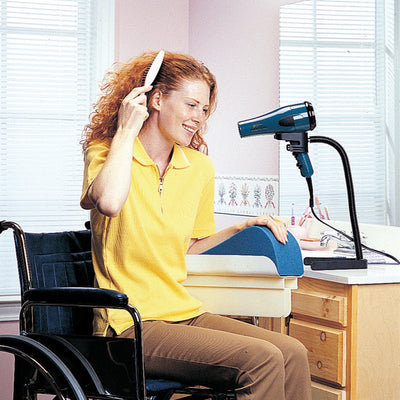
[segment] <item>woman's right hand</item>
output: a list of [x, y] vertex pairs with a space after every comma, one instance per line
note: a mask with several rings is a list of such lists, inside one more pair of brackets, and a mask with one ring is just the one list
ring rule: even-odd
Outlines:
[[153, 86], [144, 86], [135, 88], [125, 97], [121, 104], [118, 114], [118, 125], [117, 130], [112, 140], [109, 152], [105, 161], [101, 169], [89, 188], [86, 198], [82, 202], [88, 209], [94, 207], [100, 212], [106, 216], [113, 217], [119, 214], [128, 196], [131, 182], [131, 173], [134, 142], [144, 122], [148, 118], [147, 99], [145, 93], [149, 92]]
[[149, 115], [147, 107], [147, 100], [146, 93], [152, 90], [152, 86], [143, 86], [134, 88], [124, 99], [121, 104], [118, 114], [118, 130], [122, 129], [123, 130], [133, 131], [137, 135], [142, 127], [144, 122], [148, 117]]

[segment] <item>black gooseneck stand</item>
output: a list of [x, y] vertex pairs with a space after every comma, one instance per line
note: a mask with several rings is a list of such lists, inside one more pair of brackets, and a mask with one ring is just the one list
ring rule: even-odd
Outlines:
[[[356, 258], [334, 257], [306, 257], [303, 264], [310, 265], [312, 270], [325, 270], [348, 269], [366, 269], [368, 264], [367, 260], [363, 258], [359, 227], [358, 224], [356, 211], [354, 191], [350, 165], [347, 155], [343, 147], [336, 141], [328, 137], [322, 136], [314, 136], [309, 138], [310, 143], [325, 143], [336, 149], [341, 158], [345, 175], [349, 212], [355, 249]], [[313, 208], [313, 194], [311, 178], [306, 178], [310, 193], [310, 207]]]

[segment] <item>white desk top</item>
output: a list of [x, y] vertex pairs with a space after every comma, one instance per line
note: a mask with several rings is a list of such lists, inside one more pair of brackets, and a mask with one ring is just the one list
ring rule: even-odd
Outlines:
[[[315, 271], [311, 270], [310, 266], [305, 266], [304, 276], [307, 277], [345, 284], [353, 284], [357, 285], [374, 284], [400, 283], [400, 265], [396, 264], [379, 264], [373, 263], [374, 259], [368, 263], [368, 269], [352, 270], [333, 270]], [[367, 246], [377, 249], [385, 251], [399, 258], [400, 256], [400, 227], [394, 226], [385, 226], [364, 224], [360, 224], [360, 229], [366, 236]], [[323, 230], [324, 232], [327, 228], [314, 219], [307, 222], [308, 226], [308, 233], [310, 237], [320, 237]], [[338, 255], [328, 251], [302, 251], [303, 257], [327, 257]], [[332, 225], [338, 228], [343, 229], [350, 233], [351, 229], [348, 223], [335, 221], [331, 221]]]
[[[315, 270], [311, 270], [310, 266], [304, 266], [304, 276], [307, 277], [345, 284], [359, 284], [357, 285], [372, 284], [400, 283], [400, 265], [396, 264], [375, 264], [369, 263], [367, 269], [349, 270], [325, 270], [321, 271]], [[310, 256], [310, 257], [317, 256], [317, 257], [324, 256], [333, 256], [333, 254], [328, 252], [320, 252], [302, 251], [303, 257]]]
[[305, 266], [303, 276], [328, 281], [346, 284], [359, 284], [357, 285], [372, 284], [400, 283], [400, 265], [369, 264], [367, 269], [351, 270], [335, 270], [313, 271], [309, 266]]

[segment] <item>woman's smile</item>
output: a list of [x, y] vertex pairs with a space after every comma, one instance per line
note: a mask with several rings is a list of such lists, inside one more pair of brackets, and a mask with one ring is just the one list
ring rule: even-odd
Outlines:
[[183, 128], [192, 136], [196, 133], [197, 129], [197, 128], [189, 126], [190, 125], [183, 124]]

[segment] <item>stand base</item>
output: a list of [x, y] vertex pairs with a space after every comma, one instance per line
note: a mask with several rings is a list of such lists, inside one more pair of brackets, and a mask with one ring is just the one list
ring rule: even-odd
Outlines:
[[343, 257], [304, 257], [304, 265], [310, 265], [312, 270], [336, 270], [359, 269], [366, 269], [368, 265], [368, 261], [365, 259], [352, 259]]

